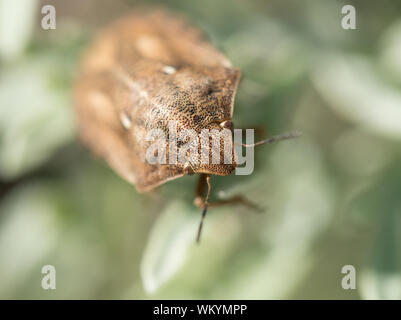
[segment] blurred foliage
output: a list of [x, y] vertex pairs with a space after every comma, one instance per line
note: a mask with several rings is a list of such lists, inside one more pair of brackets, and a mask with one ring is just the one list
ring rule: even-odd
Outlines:
[[[201, 213], [192, 205], [195, 177], [187, 177], [165, 184], [157, 191], [142, 195], [82, 148], [75, 137], [72, 89], [81, 53], [98, 27], [130, 10], [134, 10], [139, 1], [53, 0], [57, 13], [57, 30], [42, 31], [40, 8], [48, 1], [0, 1], [0, 298], [122, 298], [127, 299], [168, 298], [321, 299], [401, 299], [401, 61], [401, 1], [393, 1], [263, 0], [143, 1], [139, 4], [161, 4], [184, 13], [209, 34], [211, 39], [244, 73], [237, 96], [234, 121], [238, 127], [265, 127], [267, 135], [293, 130], [303, 130], [304, 136], [299, 139], [257, 149], [255, 171], [251, 176], [212, 177], [213, 197], [227, 197], [239, 193], [264, 207], [261, 215], [242, 207], [227, 206], [209, 211], [201, 245], [193, 243]], [[44, 291], [41, 287], [41, 267], [48, 264], [55, 265], [57, 272], [57, 290]], [[341, 9], [344, 4], [354, 4], [357, 15], [357, 30], [342, 30]], [[343, 265], [354, 265], [357, 271], [357, 290], [342, 290]]]

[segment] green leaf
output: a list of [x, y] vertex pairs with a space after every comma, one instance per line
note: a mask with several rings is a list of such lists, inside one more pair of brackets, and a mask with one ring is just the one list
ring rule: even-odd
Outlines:
[[146, 292], [150, 294], [155, 292], [177, 272], [184, 264], [188, 257], [188, 252], [190, 248], [194, 246], [195, 241], [196, 229], [199, 215], [188, 214], [196, 210], [193, 206], [186, 205], [178, 202], [172, 202], [160, 216], [152, 228], [141, 263], [141, 277]]
[[74, 135], [73, 109], [69, 100], [66, 88], [58, 89], [53, 86], [53, 70], [63, 62], [51, 56], [46, 55], [42, 58], [33, 57], [16, 66], [12, 66], [6, 69], [0, 78], [0, 97], [1, 101], [0, 110], [0, 176], [4, 179], [13, 179], [28, 172], [44, 162], [61, 146], [72, 139]]
[[28, 44], [33, 28], [33, 24], [35, 19], [38, 1], [36, 0], [0, 0], [0, 56], [7, 59], [20, 55]]
[[399, 235], [399, 231], [401, 227], [401, 201], [399, 195], [401, 188], [401, 171], [398, 167], [389, 171], [375, 184], [355, 201], [353, 211], [360, 216], [362, 215], [369, 220], [375, 233], [373, 244], [370, 251], [370, 257], [365, 269], [362, 272], [360, 280], [360, 291], [363, 298], [370, 299], [401, 299], [401, 239]]
[[[38, 184], [34, 184], [25, 187], [13, 193], [4, 201], [0, 207], [0, 276], [1, 281], [0, 292], [0, 297], [10, 297], [18, 287], [22, 285], [28, 274], [34, 271], [38, 264], [42, 263], [44, 258], [53, 250], [56, 245], [57, 236], [59, 231], [56, 217], [54, 214], [57, 210], [52, 200], [52, 196], [44, 185]], [[40, 283], [38, 283], [38, 289], [40, 289]], [[40, 274], [38, 269], [37, 274]]]
[[379, 59], [380, 59], [380, 63], [388, 74], [395, 80], [401, 83], [401, 26], [401, 20], [399, 20], [392, 24], [391, 24], [387, 31], [383, 35], [381, 41], [381, 49]]
[[320, 94], [334, 111], [344, 118], [378, 135], [395, 139], [401, 139], [401, 127], [400, 123], [401, 115], [401, 93], [387, 84], [379, 77], [371, 60], [362, 57], [339, 54], [330, 54], [324, 53], [316, 57], [312, 78], [313, 83]]

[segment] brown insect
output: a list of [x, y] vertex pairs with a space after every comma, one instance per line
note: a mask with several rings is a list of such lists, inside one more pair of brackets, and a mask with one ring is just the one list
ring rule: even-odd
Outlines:
[[[187, 128], [194, 129], [198, 134], [203, 129], [233, 129], [232, 119], [234, 98], [240, 78], [240, 70], [232, 67], [228, 59], [210, 44], [199, 30], [189, 25], [184, 19], [164, 10], [143, 10], [116, 21], [101, 32], [84, 56], [76, 89], [76, 100], [79, 132], [82, 141], [96, 154], [102, 158], [121, 176], [136, 186], [137, 191], [142, 192], [148, 191], [168, 181], [187, 175], [200, 174], [195, 200], [195, 204], [203, 209], [197, 239], [199, 241], [203, 223], [208, 206], [237, 202], [250, 204], [240, 196], [214, 203], [209, 203], [211, 189], [210, 175], [226, 176], [232, 173], [237, 166], [235, 160], [228, 164], [204, 164], [194, 165], [189, 161], [183, 164], [150, 164], [143, 158], [150, 143], [145, 138], [150, 129], [160, 129], [168, 134], [168, 122], [174, 119], [178, 124], [178, 131]], [[284, 135], [256, 143], [262, 144], [293, 137], [291, 135]], [[206, 198], [204, 198], [206, 183], [208, 188]]]

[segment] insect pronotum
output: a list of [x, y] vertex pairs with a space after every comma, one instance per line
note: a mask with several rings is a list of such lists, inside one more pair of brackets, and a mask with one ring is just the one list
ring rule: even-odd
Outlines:
[[[228, 59], [208, 42], [203, 34], [180, 17], [167, 11], [159, 10], [143, 10], [120, 19], [101, 31], [84, 55], [76, 88], [76, 107], [79, 131], [81, 139], [94, 153], [102, 158], [122, 177], [136, 186], [137, 191], [146, 192], [166, 182], [186, 175], [200, 174], [195, 200], [195, 204], [203, 209], [197, 239], [199, 241], [207, 208], [213, 205], [246, 201], [240, 196], [214, 203], [209, 202], [211, 190], [210, 175], [225, 176], [231, 174], [237, 166], [234, 149], [232, 163], [207, 163], [195, 164], [189, 159], [181, 163], [150, 163], [144, 158], [150, 143], [146, 138], [150, 130], [159, 129], [168, 136], [169, 121], [176, 121], [178, 132], [189, 128], [199, 133], [203, 130], [234, 130], [232, 121], [234, 98], [240, 78], [240, 70], [233, 67]], [[251, 147], [297, 136], [297, 134], [287, 134], [244, 146]], [[207, 195], [203, 197], [207, 185]], [[223, 153], [222, 146], [218, 152]]]

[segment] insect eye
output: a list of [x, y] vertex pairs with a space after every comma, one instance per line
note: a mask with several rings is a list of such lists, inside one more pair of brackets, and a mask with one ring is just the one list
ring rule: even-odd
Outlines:
[[232, 129], [233, 127], [233, 122], [231, 120], [227, 120], [225, 121], [224, 121], [220, 123], [220, 127], [223, 128]]

